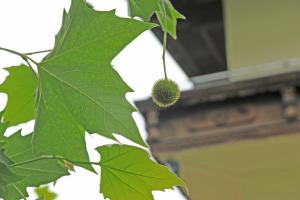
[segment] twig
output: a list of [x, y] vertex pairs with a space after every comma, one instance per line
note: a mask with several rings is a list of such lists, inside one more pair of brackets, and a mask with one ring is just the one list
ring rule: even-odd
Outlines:
[[37, 78], [38, 78], [38, 77], [34, 69], [30, 63], [29, 61], [30, 61], [36, 65], [38, 67], [39, 67], [39, 63], [38, 63], [34, 60], [28, 56], [22, 53], [9, 49], [1, 47], [0, 46], [0, 50], [1, 50], [14, 54], [19, 56], [28, 64], [30, 68]]

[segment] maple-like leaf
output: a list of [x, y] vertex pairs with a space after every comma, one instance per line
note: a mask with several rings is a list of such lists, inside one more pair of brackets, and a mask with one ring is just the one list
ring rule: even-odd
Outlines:
[[9, 126], [7, 122], [3, 122], [3, 115], [4, 111], [0, 112], [0, 148], [2, 147], [4, 143], [3, 139], [5, 138], [4, 136], [6, 129], [7, 131], [8, 126]]
[[185, 19], [185, 17], [175, 9], [169, 0], [163, 0], [165, 1], [158, 0], [159, 2], [159, 11], [156, 12], [156, 15], [164, 31], [168, 32], [175, 40], [177, 37], [177, 31], [176, 33], [177, 21], [179, 19]]
[[35, 189], [36, 194], [38, 195], [39, 199], [48, 200], [54, 200], [57, 196], [57, 194], [51, 191], [50, 191], [48, 186], [44, 187], [40, 187]]
[[112, 200], [153, 200], [152, 191], [155, 190], [162, 190], [176, 186], [186, 187], [185, 183], [167, 168], [151, 160], [147, 152], [141, 149], [135, 147], [124, 145], [116, 145], [109, 146], [103, 146], [96, 149], [101, 155], [100, 167], [101, 165], [101, 175], [100, 192], [103, 193], [106, 198], [110, 198]]
[[[0, 198], [7, 200], [27, 199], [28, 195], [26, 191], [27, 187], [35, 187], [55, 181], [61, 177], [69, 174], [68, 169], [73, 170], [73, 163], [86, 163], [78, 165], [92, 171], [94, 170], [90, 164], [85, 142], [84, 132], [99, 134], [114, 139], [113, 133], [122, 135], [136, 143], [146, 146], [132, 117], [132, 112], [136, 111], [126, 99], [124, 95], [132, 90], [121, 78], [111, 65], [112, 59], [128, 44], [143, 32], [154, 27], [155, 25], [135, 20], [117, 17], [113, 11], [100, 12], [92, 9], [86, 4], [85, 0], [73, 0], [69, 13], [64, 12], [62, 26], [56, 37], [54, 50], [38, 65], [38, 80], [26, 65], [7, 68], [10, 75], [0, 87], [0, 92], [8, 93], [8, 103], [4, 112], [4, 118], [0, 115]], [[152, 190], [162, 190], [176, 185], [186, 187], [183, 181], [165, 167], [153, 162], [146, 151], [130, 146], [113, 145], [112, 147], [101, 147], [97, 149], [101, 155], [101, 191], [112, 200], [141, 200], [152, 200]], [[162, 7], [157, 4], [157, 0], [149, 0], [144, 6], [138, 1], [134, 2], [133, 9], [148, 7], [143, 15], [141, 10], [133, 14], [148, 20], [154, 12], [166, 15], [170, 18], [170, 25], [161, 21], [168, 18], [160, 19], [162, 26], [174, 37], [174, 28], [179, 15], [169, 2]], [[21, 136], [20, 131], [8, 138], [4, 137], [4, 133], [8, 125], [16, 125], [30, 120], [35, 117], [36, 121], [33, 135]], [[54, 157], [50, 155], [58, 155], [63, 157]], [[64, 162], [60, 159], [69, 160]], [[41, 198], [45, 199], [45, 195]]]
[[13, 161], [4, 154], [4, 151], [2, 147], [3, 147], [5, 143], [3, 142], [2, 141], [0, 148], [0, 198], [1, 198], [5, 197], [3, 196], [5, 192], [5, 187], [10, 184], [12, 184], [21, 180], [25, 178], [25, 177], [22, 176], [15, 173], [9, 166], [11, 164], [13, 164]]
[[129, 0], [130, 15], [133, 17], [137, 16], [138, 17], [142, 18], [145, 21], [149, 21], [154, 12], [159, 10], [158, 4], [157, 0], [149, 0], [145, 1], [137, 0]]
[[0, 160], [0, 188], [2, 188], [2, 189], [8, 185], [14, 183], [23, 179], [24, 177], [19, 175], [10, 169], [9, 166], [1, 161], [1, 157]]
[[130, 15], [133, 17], [137, 16], [141, 18], [146, 21], [149, 21], [152, 15], [155, 13], [159, 21], [162, 28], [167, 32], [175, 39], [177, 38], [176, 30], [177, 24], [177, 20], [180, 19], [185, 19], [185, 18], [182, 14], [177, 11], [171, 3], [170, 0], [148, 0], [147, 2], [139, 0], [129, 0]]
[[[52, 52], [40, 63], [39, 70], [40, 81], [37, 114], [36, 122], [33, 139], [33, 143], [35, 150], [47, 153], [53, 155], [61, 155], [69, 160], [88, 161], [88, 155], [86, 149], [84, 137], [84, 131], [91, 133], [98, 133], [109, 138], [113, 138], [113, 133], [120, 134], [133, 141], [145, 146], [145, 144], [140, 135], [136, 125], [132, 117], [132, 112], [136, 111], [126, 99], [125, 94], [132, 91], [130, 87], [125, 83], [111, 65], [112, 60], [123, 48], [140, 34], [146, 30], [151, 28], [155, 25], [131, 19], [117, 17], [113, 11], [108, 11], [102, 12], [93, 10], [87, 6], [84, 0], [73, 0], [69, 13], [65, 12], [61, 29], [56, 38], [55, 46]], [[93, 168], [86, 166], [82, 166], [91, 170]]]
[[37, 87], [37, 78], [30, 69], [30, 68], [24, 65], [19, 65], [21, 66], [16, 66], [5, 68], [9, 73], [9, 75], [6, 79], [0, 86], [0, 92], [6, 93], [8, 96], [8, 101], [4, 113], [4, 117], [3, 121], [8, 122], [10, 126], [17, 125], [28, 121], [34, 119], [35, 113], [35, 99]]
[[[26, 189], [28, 187], [37, 187], [41, 185], [56, 181], [57, 179], [61, 177], [69, 174], [67, 169], [64, 167], [63, 162], [52, 159], [35, 159], [40, 157], [43, 154], [33, 152], [32, 149], [31, 139], [31, 135], [21, 136], [20, 131], [10, 137], [5, 139], [5, 143], [1, 150], [11, 161], [8, 166], [10, 170], [12, 170], [16, 173], [23, 176], [22, 179], [14, 181], [3, 188], [2, 195], [5, 200], [10, 200], [25, 199], [28, 195]], [[25, 163], [21, 165], [14, 166], [13, 164], [20, 163], [24, 162], [32, 159], [32, 162]], [[4, 173], [0, 168], [0, 174]]]

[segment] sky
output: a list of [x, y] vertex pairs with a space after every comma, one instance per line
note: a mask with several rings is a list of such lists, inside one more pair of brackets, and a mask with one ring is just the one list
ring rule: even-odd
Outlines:
[[[50, 49], [54, 46], [54, 38], [60, 27], [62, 14], [64, 8], [68, 10], [70, 5], [70, 0], [0, 0], [0, 46], [22, 52], [29, 52]], [[150, 31], [144, 33], [135, 40], [122, 51], [112, 62], [113, 65], [127, 84], [132, 87], [135, 92], [126, 95], [127, 99], [131, 102], [135, 100], [149, 98], [152, 86], [156, 80], [163, 78], [163, 70], [161, 57], [162, 53], [162, 46]], [[100, 177], [80, 168], [76, 168], [76, 172], [70, 176], [61, 178], [52, 189], [59, 195], [57, 200], [80, 200], [84, 199], [93, 200], [99, 200], [104, 199], [99, 192]], [[190, 89], [192, 86], [187, 77], [172, 57], [167, 53], [166, 61], [167, 65], [168, 77], [176, 81], [182, 90]], [[96, 10], [106, 10], [117, 9], [117, 15], [125, 18], [128, 14], [127, 4], [126, 0], [90, 0]], [[86, 137], [89, 154], [92, 161], [97, 161], [101, 158], [94, 150], [95, 147], [114, 142], [95, 134], [87, 134]], [[3, 82], [8, 73], [2, 68], [12, 66], [16, 66], [23, 62], [22, 59], [14, 55], [0, 51], [0, 82]], [[165, 192], [154, 192], [155, 200], [183, 200], [181, 194], [176, 190], [168, 190]], [[30, 121], [17, 127], [11, 127], [6, 133], [7, 136], [22, 128], [22, 135], [30, 133], [33, 128], [34, 122]], [[133, 113], [133, 116], [136, 121], [142, 136], [146, 138], [145, 124], [143, 119], [139, 113]], [[7, 100], [7, 96], [0, 93], [0, 110], [4, 108]], [[32, 56], [37, 62], [41, 60], [45, 54], [41, 54]], [[30, 196], [29, 200], [34, 200], [36, 196], [29, 188]], [[121, 142], [131, 144], [131, 142], [119, 136]]]

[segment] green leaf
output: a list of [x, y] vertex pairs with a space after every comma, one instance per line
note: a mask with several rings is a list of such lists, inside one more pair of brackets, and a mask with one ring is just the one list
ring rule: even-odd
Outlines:
[[4, 190], [1, 186], [0, 189], [0, 198], [2, 198], [3, 200], [3, 196]]
[[0, 148], [2, 148], [3, 147], [5, 143], [0, 136]]
[[[54, 50], [44, 59], [39, 68], [40, 83], [39, 88], [39, 96], [36, 123], [33, 139], [33, 143], [36, 150], [49, 154], [62, 156], [70, 160], [74, 160], [86, 162], [89, 161], [84, 138], [84, 131], [91, 133], [97, 133], [110, 138], [114, 138], [112, 134], [115, 133], [120, 134], [133, 141], [145, 146], [133, 119], [132, 114], [135, 110], [129, 102], [125, 99], [125, 94], [132, 91], [130, 87], [126, 85], [116, 71], [112, 68], [111, 63], [112, 59], [129, 43], [144, 31], [153, 27], [154, 25], [131, 19], [120, 18], [115, 15], [114, 11], [103, 12], [91, 10], [86, 4], [84, 0], [73, 0], [69, 13], [64, 13], [63, 24], [61, 29], [56, 38]], [[85, 168], [92, 170], [91, 166], [85, 166]]]
[[167, 167], [160, 165], [150, 159], [148, 153], [141, 149], [135, 147], [123, 145], [114, 145], [110, 146], [105, 146], [97, 148], [97, 150], [101, 156], [100, 167], [101, 165], [101, 175], [100, 192], [103, 193], [106, 198], [110, 198], [112, 200], [153, 200], [152, 191], [155, 190], [163, 190], [177, 185], [186, 188], [185, 183], [168, 169]]
[[0, 188], [3, 188], [10, 184], [14, 183], [23, 179], [24, 177], [19, 175], [10, 169], [6, 163], [0, 162]]
[[9, 184], [10, 184], [14, 183], [23, 179], [24, 177], [17, 174], [9, 168], [9, 165], [13, 163], [13, 161], [4, 154], [4, 150], [2, 149], [0, 149], [0, 196], [1, 198], [4, 192], [4, 187], [5, 187]]
[[[180, 19], [185, 19], [185, 17], [175, 9], [169, 0], [164, 0], [163, 3], [159, 3], [159, 11], [156, 12], [157, 17], [164, 31], [167, 31], [175, 40], [177, 37], [176, 29], [177, 25], [177, 20]], [[157, 1], [162, 2], [162, 0], [159, 0]]]
[[133, 18], [134, 17], [136, 16], [141, 18], [145, 21], [149, 21], [151, 17], [154, 13], [154, 12], [159, 10], [158, 3], [157, 5], [157, 0], [149, 0], [145, 1], [139, 0], [129, 0], [130, 14]]
[[[1, 162], [7, 165], [10, 165], [14, 163], [10, 158], [8, 158], [4, 152], [4, 149], [0, 149], [0, 162]], [[3, 145], [5, 144], [4, 142]]]
[[[5, 200], [14, 200], [28, 197], [26, 190], [27, 187], [35, 187], [55, 181], [61, 177], [69, 174], [66, 168], [64, 168], [63, 163], [59, 161], [52, 159], [44, 159], [40, 160], [33, 161], [29, 163], [15, 166], [11, 165], [10, 169], [14, 170], [18, 174], [25, 176], [25, 178], [13, 184], [7, 185], [4, 189], [4, 193], [3, 195]], [[32, 160], [38, 158], [43, 155], [39, 153], [33, 153], [32, 148], [31, 139], [31, 135], [23, 136], [19, 132], [6, 139], [6, 142], [4, 146], [4, 152], [7, 157], [16, 164], [17, 163], [21, 163], [25, 161]]]
[[8, 123], [7, 122], [3, 122], [3, 115], [4, 111], [0, 112], [0, 149], [3, 145], [4, 143], [3, 139], [4, 141], [4, 134], [8, 127]]
[[9, 67], [5, 69], [9, 72], [9, 76], [6, 79], [3, 84], [0, 85], [0, 92], [6, 93], [8, 96], [8, 100], [6, 108], [4, 112], [4, 122], [9, 122], [9, 125], [17, 125], [28, 121], [33, 119], [35, 115], [35, 95], [37, 88], [37, 80], [30, 68], [24, 65]]
[[56, 193], [55, 193], [51, 191], [50, 191], [48, 186], [44, 187], [36, 188], [35, 191], [39, 198], [43, 199], [44, 200], [53, 200], [57, 197]]
[[175, 40], [177, 37], [176, 30], [177, 24], [177, 20], [180, 19], [185, 19], [185, 17], [177, 11], [171, 3], [170, 0], [149, 0], [145, 1], [137, 0], [129, 0], [130, 14], [133, 17], [137, 16], [142, 18], [143, 20], [148, 21], [149, 21], [154, 12], [155, 13], [156, 13], [158, 19], [163, 30], [167, 31]]

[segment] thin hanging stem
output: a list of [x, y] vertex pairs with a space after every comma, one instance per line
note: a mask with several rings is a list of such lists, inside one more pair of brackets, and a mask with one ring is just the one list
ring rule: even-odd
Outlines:
[[69, 160], [62, 157], [55, 156], [51, 156], [43, 155], [44, 156], [37, 157], [33, 159], [28, 160], [16, 163], [9, 165], [11, 167], [15, 167], [27, 164], [41, 160], [48, 160], [46, 159], [54, 160], [58, 160], [65, 161], [75, 164], [84, 164], [89, 165], [91, 164], [96, 165], [100, 165], [100, 163], [98, 162], [91, 162], [75, 161]]
[[34, 69], [30, 63], [29, 61], [30, 61], [36, 65], [38, 68], [39, 64], [37, 62], [28, 56], [22, 53], [9, 49], [1, 47], [0, 46], [0, 50], [1, 50], [14, 54], [19, 56], [28, 64], [30, 68], [37, 78], [38, 78], [38, 77]]
[[168, 78], [167, 76], [166, 65], [166, 61], [165, 57], [166, 51], [167, 35], [167, 33], [168, 32], [164, 31], [163, 42], [163, 57], [162, 55], [163, 63], [164, 70], [165, 80], [169, 79]]
[[51, 52], [52, 50], [53, 49], [49, 49], [47, 50], [37, 51], [33, 52], [23, 53], [28, 56], [28, 55], [32, 55], [37, 54]]
[[166, 66], [166, 61], [165, 56], [166, 52], [167, 40], [167, 23], [166, 23], [167, 21], [166, 10], [163, 0], [161, 0], [162, 7], [163, 9], [164, 21], [164, 25], [163, 32], [164, 30], [163, 39], [163, 53], [162, 57], [163, 63], [164, 72], [165, 80], [167, 80], [168, 79], [167, 75]]

